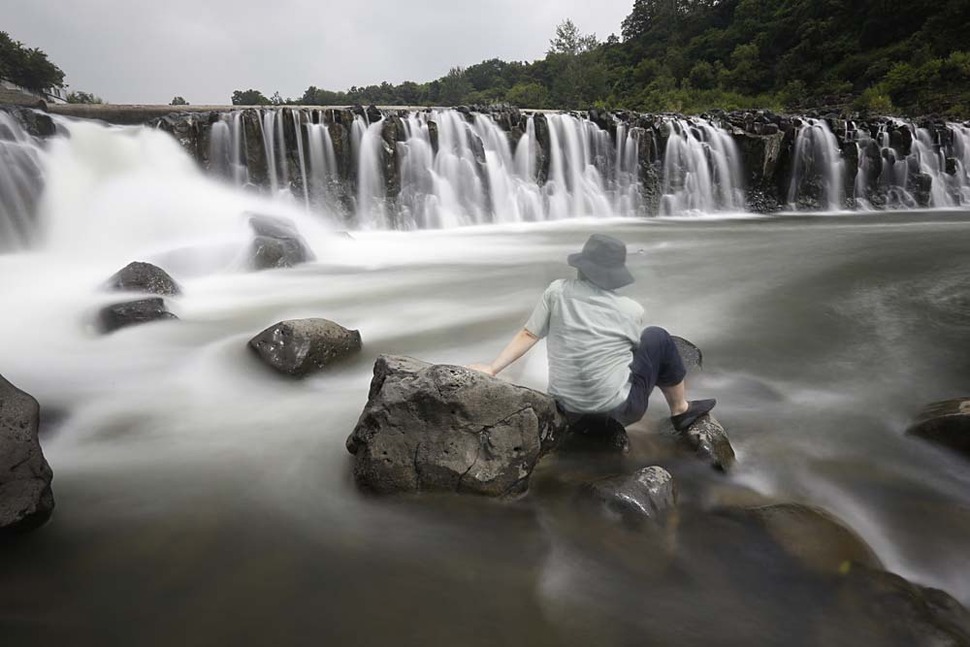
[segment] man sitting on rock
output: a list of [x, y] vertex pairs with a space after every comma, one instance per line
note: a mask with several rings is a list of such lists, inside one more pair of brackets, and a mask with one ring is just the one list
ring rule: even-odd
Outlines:
[[666, 330], [656, 327], [642, 328], [643, 308], [633, 300], [616, 294], [615, 290], [632, 283], [634, 278], [625, 265], [626, 247], [622, 241], [606, 235], [594, 234], [589, 238], [581, 252], [568, 256], [568, 263], [579, 270], [577, 279], [558, 279], [549, 285], [526, 324], [491, 364], [474, 364], [469, 367], [494, 376], [528, 352], [540, 339], [546, 337], [549, 366], [549, 392], [567, 413], [608, 415], [625, 426], [640, 420], [646, 412], [649, 396], [655, 386], [660, 388], [670, 409], [673, 426], [678, 430], [685, 430], [714, 407], [715, 399], [687, 402], [684, 381], [686, 371], [676, 346]]

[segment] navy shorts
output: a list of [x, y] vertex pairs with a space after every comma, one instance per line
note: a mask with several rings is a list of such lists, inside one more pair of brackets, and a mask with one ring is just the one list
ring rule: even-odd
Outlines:
[[655, 387], [677, 386], [686, 376], [686, 370], [673, 340], [667, 331], [658, 327], [648, 327], [642, 332], [639, 346], [634, 352], [634, 358], [630, 366], [631, 373], [630, 377], [631, 389], [627, 400], [609, 414], [625, 426], [639, 421], [647, 411], [649, 396]]

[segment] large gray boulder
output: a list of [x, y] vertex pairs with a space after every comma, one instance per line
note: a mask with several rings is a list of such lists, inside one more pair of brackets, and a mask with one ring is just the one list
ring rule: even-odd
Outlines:
[[907, 433], [949, 448], [959, 453], [965, 457], [970, 458], [970, 398], [949, 400], [933, 403], [924, 408], [915, 421], [908, 429]]
[[314, 260], [314, 256], [292, 221], [267, 216], [255, 215], [248, 220], [255, 234], [250, 251], [250, 260], [253, 268], [257, 270], [292, 267], [299, 264]]
[[172, 296], [182, 294], [179, 286], [169, 274], [162, 269], [152, 264], [145, 262], [132, 262], [110, 278], [107, 285], [108, 289], [117, 291], [138, 292], [149, 293], [164, 296]]
[[584, 490], [585, 495], [600, 506], [604, 513], [629, 525], [638, 525], [646, 521], [659, 525], [665, 524], [675, 509], [677, 501], [677, 490], [672, 476], [664, 468], [654, 466], [644, 468], [633, 474], [610, 477], [592, 482]]
[[35, 399], [17, 388], [0, 376], [0, 533], [4, 534], [34, 529], [48, 520], [54, 508], [54, 500], [51, 488], [52, 471], [44, 457], [38, 439], [39, 405]]
[[127, 327], [162, 320], [174, 320], [179, 318], [167, 310], [163, 299], [157, 297], [112, 304], [102, 308], [99, 314], [99, 322], [102, 332], [109, 333]]
[[296, 320], [281, 321], [263, 331], [250, 340], [249, 345], [265, 363], [279, 372], [296, 377], [302, 377], [321, 370], [361, 350], [362, 343], [359, 331], [347, 329], [332, 321], [320, 317]]
[[347, 440], [347, 448], [354, 457], [354, 478], [362, 488], [379, 493], [442, 491], [476, 494], [497, 497], [519, 494], [527, 490], [529, 477], [540, 458], [552, 448], [566, 429], [566, 422], [552, 398], [536, 391], [511, 384], [476, 371], [457, 366], [428, 364], [411, 358], [395, 356], [380, 356], [375, 364], [368, 401], [354, 431]]

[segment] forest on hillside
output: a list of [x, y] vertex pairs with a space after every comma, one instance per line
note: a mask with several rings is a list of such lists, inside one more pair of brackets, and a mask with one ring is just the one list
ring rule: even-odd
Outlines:
[[545, 58], [532, 62], [489, 60], [465, 68], [453, 67], [446, 76], [429, 82], [384, 83], [335, 92], [310, 85], [300, 98], [267, 97], [259, 90], [236, 91], [231, 98], [235, 105], [281, 104], [330, 105], [363, 104], [396, 105], [483, 105], [505, 103], [521, 107], [574, 109], [594, 107], [659, 112], [698, 112], [713, 109], [771, 108], [778, 110], [825, 108], [871, 113], [970, 117], [970, 2], [962, 0], [636, 0], [620, 34], [601, 41], [593, 34], [583, 34], [569, 19], [558, 26]]

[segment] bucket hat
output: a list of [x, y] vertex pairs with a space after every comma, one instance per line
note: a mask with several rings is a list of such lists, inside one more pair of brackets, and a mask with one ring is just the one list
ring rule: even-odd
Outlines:
[[569, 254], [568, 264], [580, 270], [586, 279], [601, 288], [608, 290], [614, 290], [634, 282], [634, 278], [625, 265], [626, 255], [626, 245], [621, 241], [610, 236], [599, 234], [594, 234], [589, 237], [580, 253]]

